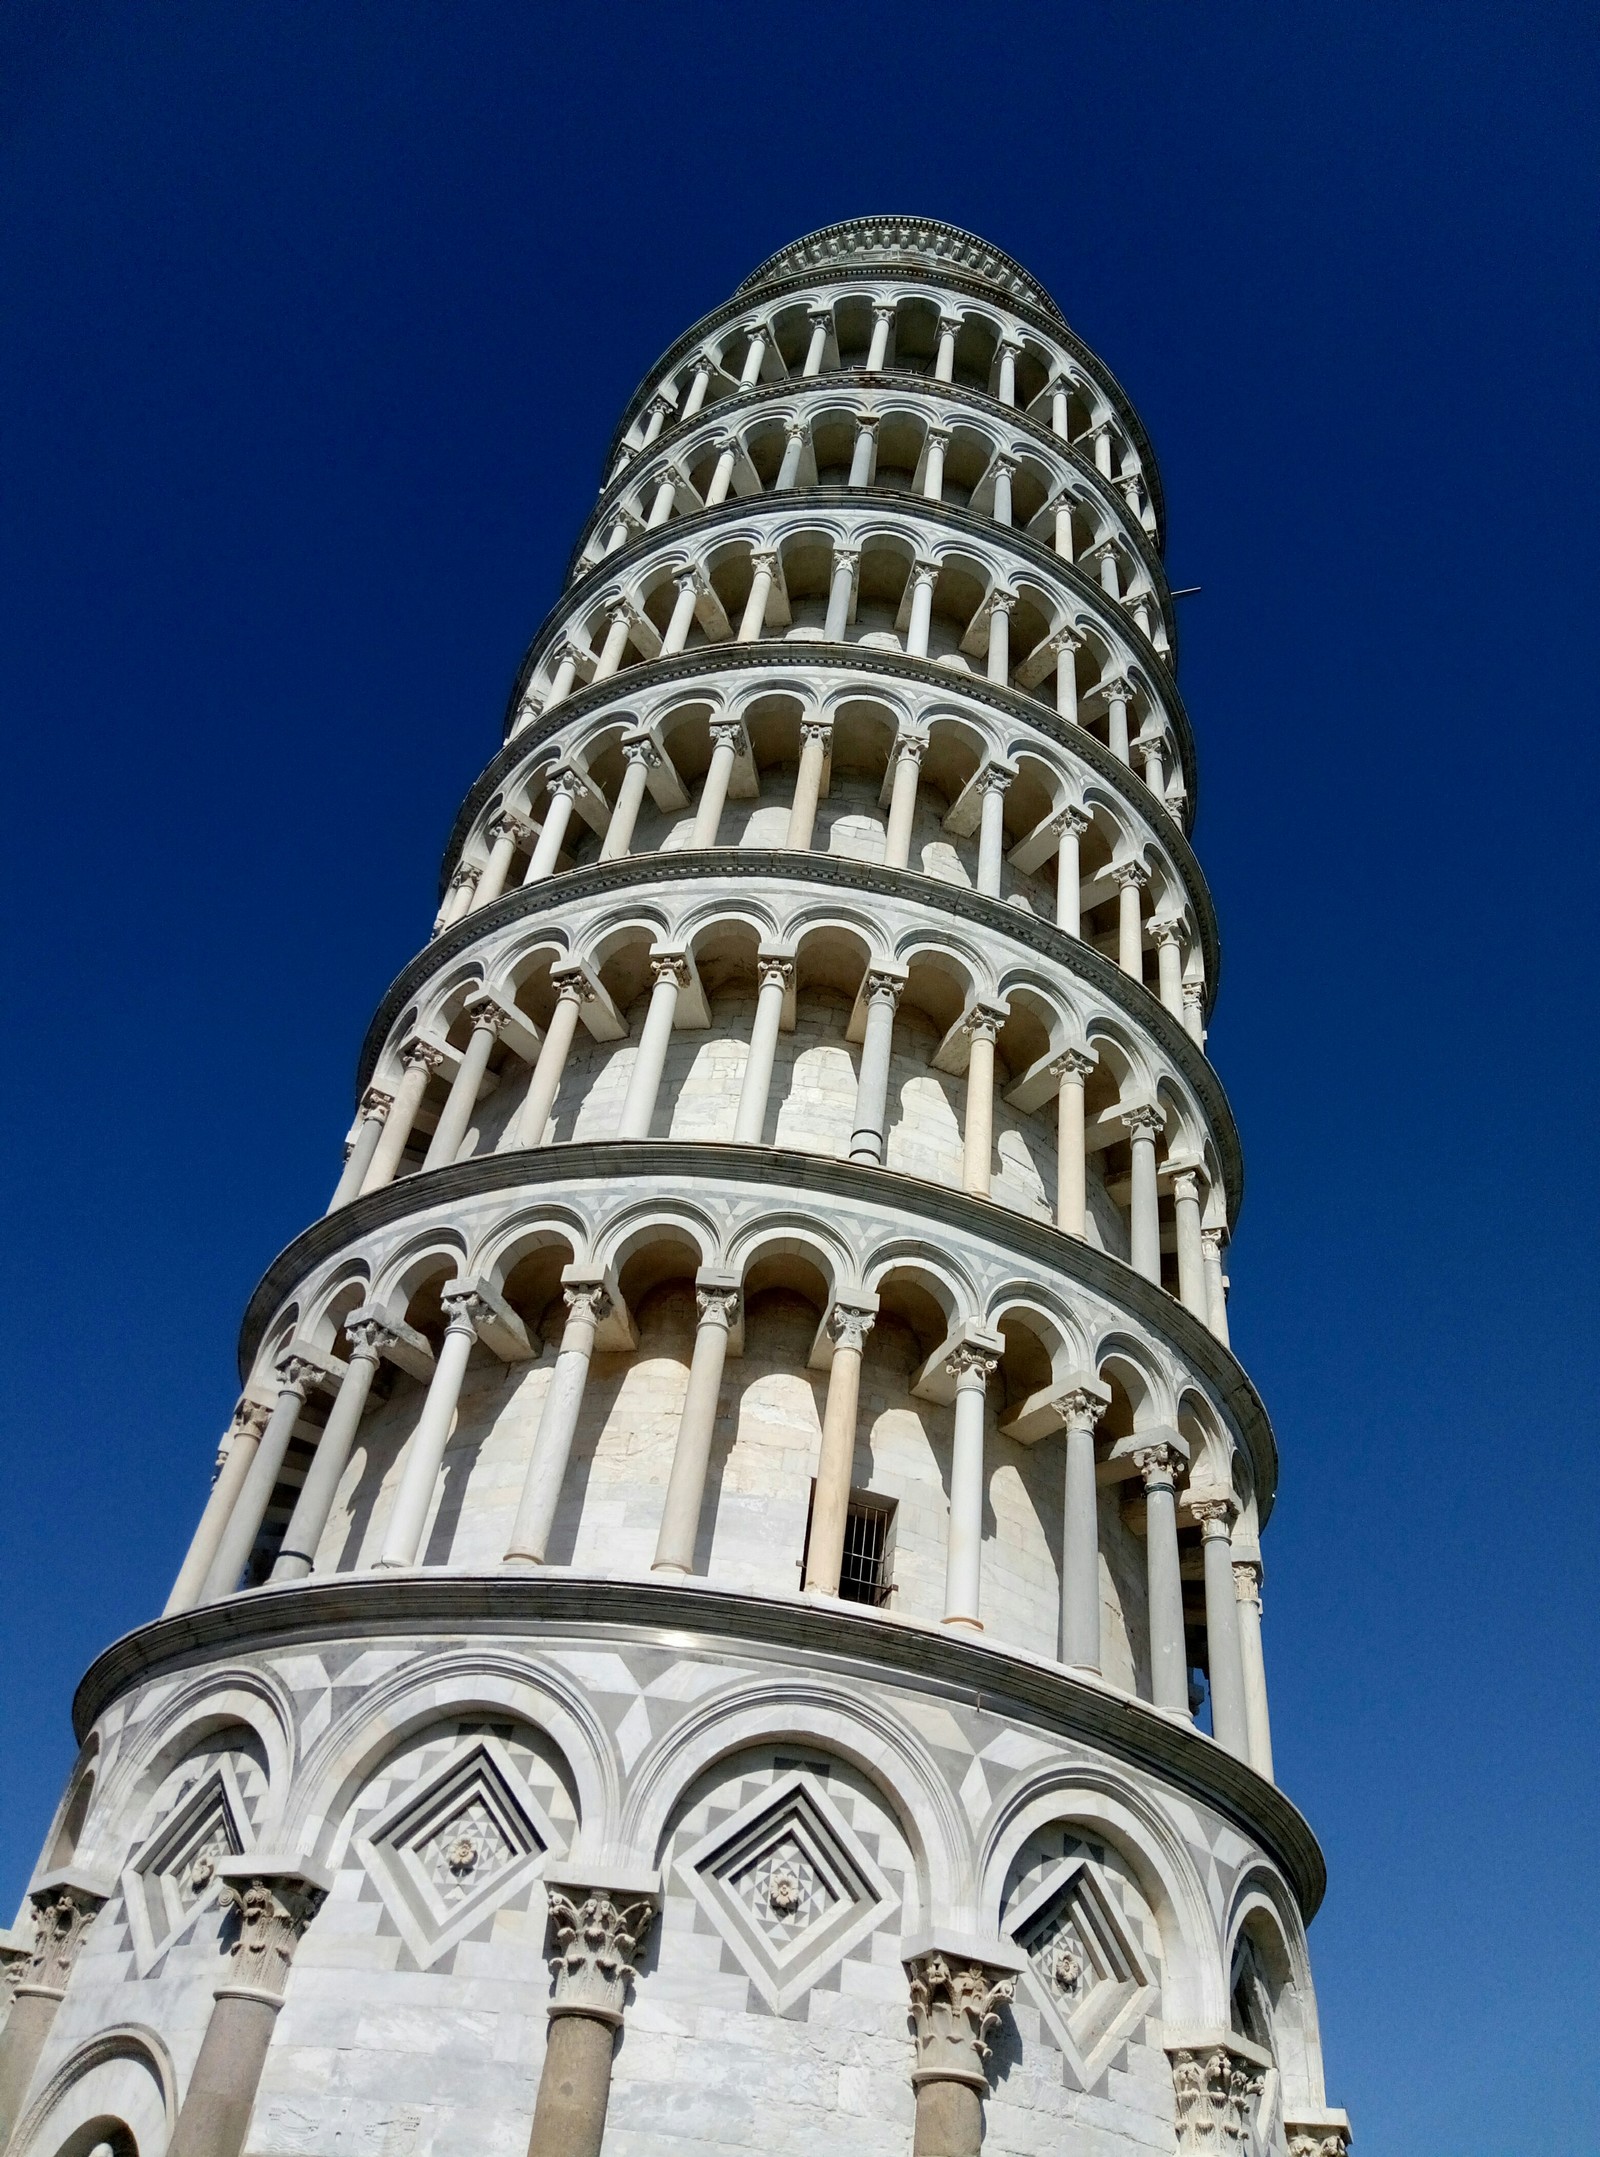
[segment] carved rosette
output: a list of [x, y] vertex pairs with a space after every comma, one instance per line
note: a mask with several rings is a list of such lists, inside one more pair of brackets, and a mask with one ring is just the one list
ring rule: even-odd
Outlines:
[[104, 1903], [105, 1896], [85, 1886], [62, 1882], [32, 1895], [35, 1929], [32, 1952], [16, 1986], [17, 1992], [59, 1999], [63, 1996], [85, 1933]]
[[1250, 2145], [1256, 2099], [1263, 2087], [1263, 2072], [1252, 2060], [1219, 2044], [1199, 2049], [1178, 2049], [1172, 2055], [1178, 2152], [1185, 2153], [1244, 2153]]
[[636, 1974], [632, 1960], [656, 1915], [656, 1902], [648, 1896], [623, 1903], [601, 1889], [590, 1893], [580, 1902], [553, 1888], [548, 1895], [551, 1924], [557, 1951], [550, 1961], [556, 1991], [547, 2011], [550, 2015], [581, 2014], [616, 2025], [622, 2022], [629, 1982]]
[[281, 2000], [289, 1967], [302, 1935], [325, 1899], [325, 1890], [302, 1876], [289, 1873], [245, 1875], [223, 1882], [218, 1899], [236, 1920], [236, 1932], [229, 1949], [233, 1968], [219, 1992], [242, 1992]]
[[907, 1962], [916, 2051], [913, 2085], [939, 2080], [963, 2082], [982, 2091], [987, 2089], [988, 2032], [999, 2020], [998, 2009], [1013, 1998], [1016, 1979], [982, 1963], [932, 1952]]

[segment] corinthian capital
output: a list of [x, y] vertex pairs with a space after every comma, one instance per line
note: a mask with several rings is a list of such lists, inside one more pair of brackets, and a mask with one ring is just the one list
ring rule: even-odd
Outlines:
[[1249, 2055], [1223, 2043], [1171, 2048], [1178, 2152], [1182, 2153], [1233, 2152], [1239, 2157], [1254, 2146], [1253, 2123], [1255, 2100], [1263, 2088], [1263, 2071]]
[[32, 1951], [17, 1984], [18, 1993], [58, 1999], [63, 1995], [85, 1933], [107, 1898], [105, 1892], [87, 1881], [57, 1874], [31, 1895], [35, 1927]]
[[325, 1899], [328, 1882], [310, 1869], [256, 1858], [225, 1860], [217, 1868], [223, 1877], [218, 1899], [236, 1922], [230, 1948], [232, 1967], [223, 1990], [281, 1997], [291, 1962], [302, 1935]]
[[583, 2014], [617, 2027], [622, 2022], [628, 1984], [636, 1974], [631, 1960], [654, 1920], [657, 1906], [653, 1896], [626, 1901], [598, 1888], [580, 1899], [552, 1888], [548, 1893], [550, 1919], [556, 1950], [549, 1963], [556, 1982], [549, 2014]]
[[982, 2090], [987, 2088], [988, 2033], [999, 2021], [999, 2008], [1013, 1997], [1016, 1978], [985, 1963], [939, 1952], [915, 1956], [907, 1962], [916, 2051], [913, 2084], [934, 2080], [960, 2081]]

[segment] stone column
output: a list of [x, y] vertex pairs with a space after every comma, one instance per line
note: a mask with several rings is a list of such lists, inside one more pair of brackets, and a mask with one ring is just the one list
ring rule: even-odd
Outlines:
[[866, 371], [881, 371], [885, 365], [890, 332], [895, 318], [895, 304], [891, 301], [877, 301], [872, 304], [873, 328], [866, 363]]
[[1017, 467], [1017, 458], [1002, 453], [994, 459], [995, 484], [993, 518], [997, 524], [1008, 527], [1012, 524], [1012, 480]]
[[949, 1358], [944, 1368], [955, 1379], [955, 1393], [944, 1624], [981, 1631], [980, 1600], [986, 1387], [998, 1364], [998, 1356], [966, 1343]]
[[764, 630], [767, 610], [778, 567], [778, 557], [775, 550], [768, 548], [752, 549], [752, 582], [735, 640], [742, 643], [760, 640]]
[[801, 745], [795, 789], [785, 841], [786, 849], [809, 852], [812, 847], [826, 753], [831, 737], [831, 722], [821, 719], [805, 719], [801, 725]]
[[618, 672], [630, 638], [632, 622], [632, 608], [626, 600], [616, 598], [606, 606], [608, 629], [591, 678], [598, 683], [610, 678]]
[[927, 448], [922, 494], [924, 499], [934, 502], [942, 502], [942, 496], [945, 455], [950, 437], [950, 428], [935, 425], [929, 427], [926, 438]]
[[981, 796], [977, 878], [977, 891], [992, 896], [1000, 896], [1004, 853], [1004, 797], [1015, 775], [1014, 768], [992, 763], [981, 775], [978, 782]]
[[24, 2108], [30, 2082], [45, 2047], [85, 1934], [107, 1898], [104, 1885], [72, 1870], [51, 1873], [30, 1893], [35, 1929], [33, 1946], [0, 2037], [0, 2148], [4, 2147]]
[[1015, 363], [1020, 351], [1020, 346], [1014, 339], [1002, 338], [997, 345], [998, 373], [997, 384], [997, 398], [1003, 405], [1014, 406], [1016, 402], [1015, 375]]
[[791, 491], [797, 484], [808, 436], [807, 422], [800, 418], [793, 418], [785, 424], [785, 449], [774, 484], [774, 492]]
[[524, 881], [524, 888], [539, 882], [554, 873], [573, 811], [578, 782], [576, 773], [558, 771], [549, 782], [549, 801]]
[[696, 605], [705, 587], [705, 580], [701, 571], [692, 565], [674, 574], [676, 597], [672, 614], [661, 645], [661, 657], [675, 656], [684, 650], [694, 618]]
[[830, 307], [818, 305], [807, 309], [807, 319], [812, 327], [801, 375], [807, 379], [820, 373], [825, 353], [828, 333], [832, 323], [832, 315]]
[[296, 1423], [319, 1374], [313, 1363], [291, 1353], [279, 1361], [279, 1393], [220, 1539], [200, 1599], [210, 1603], [232, 1594], [248, 1561], [282, 1469]]
[[1105, 420], [1097, 420], [1093, 432], [1093, 446], [1096, 469], [1103, 477], [1110, 478], [1112, 474], [1112, 447], [1110, 422]]
[[750, 1044], [742, 1080], [733, 1134], [734, 1143], [759, 1144], [762, 1140], [776, 1049], [789, 982], [793, 979], [794, 961], [780, 957], [757, 955], [758, 994]]
[[963, 1125], [963, 1159], [962, 1188], [970, 1195], [987, 1198], [990, 1193], [993, 1140], [993, 1111], [996, 1037], [1007, 1013], [999, 1007], [977, 1004], [964, 1020], [963, 1029], [970, 1041]]
[[348, 1204], [362, 1189], [382, 1134], [384, 1123], [394, 1101], [393, 1095], [379, 1088], [369, 1088], [363, 1096], [360, 1121], [353, 1141], [348, 1151], [340, 1179], [327, 1209], [330, 1214]]
[[1151, 920], [1148, 934], [1157, 947], [1158, 961], [1158, 993], [1163, 1006], [1181, 1022], [1183, 1018], [1182, 981], [1181, 977], [1183, 925], [1182, 919], [1165, 917]]
[[361, 1189], [362, 1195], [385, 1186], [395, 1178], [429, 1082], [444, 1062], [443, 1050], [430, 1043], [413, 1040], [402, 1052], [402, 1076]]
[[911, 602], [907, 632], [906, 649], [908, 655], [927, 658], [931, 629], [932, 595], [938, 572], [938, 564], [929, 560], [919, 560], [913, 563], [911, 574]]
[[1059, 837], [1057, 861], [1056, 925], [1075, 937], [1081, 937], [1081, 881], [1080, 842], [1084, 833], [1090, 829], [1092, 820], [1088, 812], [1076, 807], [1069, 807], [1053, 818], [1051, 828]]
[[1117, 864], [1110, 873], [1119, 890], [1118, 944], [1118, 965], [1133, 980], [1143, 983], [1143, 937], [1141, 915], [1141, 893], [1150, 881], [1150, 869], [1141, 861], [1133, 860]]
[[1222, 1250], [1227, 1232], [1219, 1228], [1202, 1229], [1201, 1242], [1206, 1285], [1206, 1317], [1209, 1328], [1217, 1339], [1225, 1345], [1229, 1345], [1229, 1331], [1227, 1313], [1226, 1279], [1223, 1271]]
[[645, 1139], [650, 1135], [680, 989], [689, 979], [688, 960], [682, 953], [655, 955], [650, 961], [655, 982], [641, 1031], [638, 1050], [630, 1074], [617, 1134], [624, 1139]]
[[1070, 563], [1075, 559], [1072, 519], [1073, 507], [1070, 498], [1064, 497], [1055, 505], [1053, 545], [1058, 558]]
[[462, 863], [453, 873], [447, 891], [446, 898], [435, 919], [434, 932], [436, 936], [452, 926], [470, 910], [473, 896], [481, 872], [477, 866]]
[[441, 1299], [448, 1321], [421, 1413], [405, 1449], [403, 1469], [375, 1569], [401, 1569], [416, 1565], [475, 1336], [477, 1319], [487, 1314], [477, 1294], [458, 1286], [446, 1289]]
[[999, 2020], [998, 2008], [1014, 1996], [1015, 1977], [981, 1961], [931, 1951], [907, 1961], [915, 2039], [915, 2066], [911, 2075], [916, 2097], [913, 2157], [979, 2157], [983, 2134], [983, 2100], [989, 2087], [985, 2065], [990, 2049], [984, 2039]]
[[770, 333], [767, 324], [757, 324], [750, 333], [750, 340], [740, 378], [740, 388], [750, 388], [759, 378]]
[[520, 1569], [544, 1564], [581, 1411], [598, 1325], [611, 1309], [611, 1299], [602, 1281], [573, 1279], [563, 1287], [567, 1314], [555, 1363], [541, 1409], [540, 1418], [504, 1563]]
[[1217, 1742], [1236, 1757], [1249, 1761], [1249, 1745], [1231, 1544], [1232, 1523], [1237, 1509], [1229, 1497], [1194, 1498], [1191, 1494], [1190, 1513], [1202, 1527], [1208, 1658], [1213, 1734]]
[[571, 694], [576, 680], [580, 654], [572, 642], [564, 640], [554, 650], [555, 671], [543, 707], [547, 712]]
[[1104, 592], [1116, 602], [1121, 599], [1119, 551], [1114, 543], [1106, 542], [1093, 550], [1093, 558], [1099, 566], [1099, 581]]
[[953, 382], [953, 371], [955, 342], [960, 326], [960, 317], [942, 312], [939, 319], [938, 341], [933, 379], [943, 383]]
[[1204, 1019], [1204, 984], [1196, 980], [1184, 982], [1182, 986], [1182, 1016], [1185, 1029], [1198, 1046], [1204, 1049], [1206, 1034]]
[[328, 1881], [308, 1867], [259, 1858], [222, 1860], [220, 1898], [236, 1922], [230, 1977], [215, 1990], [213, 2007], [169, 2147], [167, 2157], [239, 2157], [245, 2146], [252, 2111], [294, 1953], [326, 1895]]
[[659, 436], [672, 408], [670, 402], [665, 396], [658, 393], [647, 406], [646, 425], [639, 444], [640, 449], [649, 447]]
[[[583, 1004], [594, 1000], [594, 989], [582, 973], [570, 972], [559, 980], [558, 998], [523, 1101], [510, 1128], [506, 1150], [537, 1147], [543, 1143], [545, 1130], [557, 1097]], [[558, 977], [552, 969], [552, 982]]]
[[834, 550], [829, 595], [823, 635], [828, 642], [841, 643], [845, 641], [849, 620], [850, 606], [860, 559], [859, 548], [838, 545]]
[[721, 505], [728, 496], [738, 452], [737, 439], [724, 436], [716, 441], [717, 459], [705, 498], [705, 506], [709, 508]]
[[864, 988], [866, 1013], [849, 1155], [849, 1160], [880, 1166], [885, 1159], [887, 1103], [894, 1016], [904, 980], [902, 976], [868, 968]]
[[1098, 1502], [1094, 1450], [1094, 1429], [1110, 1400], [1109, 1389], [1091, 1379], [1068, 1390], [1055, 1404], [1064, 1421], [1064, 1502], [1061, 1593], [1061, 1656], [1067, 1666], [1099, 1672], [1101, 1664]]
[[599, 2157], [603, 2142], [616, 2035], [624, 2019], [629, 1983], [637, 1974], [631, 1961], [654, 1919], [657, 1905], [654, 1895], [626, 1899], [626, 1892], [574, 1885], [571, 1895], [553, 1886], [546, 1891], [556, 1951], [550, 1962], [555, 1992], [548, 2009], [550, 2023], [527, 2157]]
[[1244, 1691], [1249, 1764], [1268, 1781], [1273, 1780], [1274, 1770], [1262, 1635], [1261, 1561], [1249, 1559], [1232, 1563]]
[[1083, 1239], [1087, 1235], [1087, 1174], [1085, 1088], [1086, 1077], [1095, 1067], [1096, 1059], [1086, 1051], [1070, 1048], [1052, 1062], [1051, 1070], [1059, 1077], [1057, 1145], [1057, 1225], [1063, 1232]]
[[1204, 1324], [1208, 1321], [1207, 1296], [1202, 1240], [1199, 1180], [1197, 1167], [1181, 1163], [1172, 1171], [1171, 1184], [1174, 1202], [1180, 1299], [1186, 1308]]
[[1142, 760], [1145, 784], [1159, 802], [1165, 802], [1164, 737], [1158, 732], [1142, 732], [1135, 745]]
[[223, 1534], [268, 1422], [268, 1408], [241, 1398], [218, 1452], [213, 1486], [185, 1558], [162, 1614], [173, 1615], [193, 1608], [199, 1602]]
[[677, 489], [677, 476], [669, 467], [657, 481], [656, 492], [647, 515], [645, 529], [649, 531], [657, 529], [667, 521], [675, 504]]
[[830, 1312], [829, 1331], [834, 1344], [823, 1418], [803, 1591], [835, 1597], [839, 1591], [857, 1430], [860, 1378], [865, 1339], [875, 1322], [875, 1308], [840, 1303]]
[[1062, 442], [1070, 442], [1069, 383], [1059, 379], [1051, 384], [1051, 430]]
[[471, 911], [476, 911], [493, 902], [503, 892], [514, 854], [531, 836], [531, 826], [520, 817], [503, 813], [489, 828], [491, 853], [476, 886]]
[[1099, 692], [1106, 701], [1108, 713], [1108, 736], [1110, 749], [1124, 764], [1130, 763], [1128, 711], [1133, 694], [1131, 684], [1124, 678], [1119, 677], [1101, 682]]
[[722, 719], [712, 721], [710, 728], [712, 750], [689, 842], [692, 848], [710, 848], [716, 846], [732, 773], [743, 736], [742, 726], [737, 721]]
[[681, 408], [680, 418], [686, 420], [697, 415], [704, 405], [715, 363], [708, 355], [701, 355], [696, 363], [695, 371]]
[[1067, 630], [1055, 632], [1051, 640], [1057, 651], [1056, 684], [1056, 709], [1059, 716], [1075, 725], [1080, 723], [1078, 702], [1075, 657], [1084, 640]]
[[886, 830], [885, 865], [902, 869], [908, 866], [913, 835], [921, 759], [927, 747], [926, 737], [903, 733], [897, 739], [893, 753], [895, 757]]
[[1152, 1698], [1156, 1706], [1189, 1716], [1188, 1674], [1176, 1516], [1175, 1478], [1183, 1457], [1173, 1444], [1159, 1443], [1133, 1453], [1134, 1462], [1142, 1477], [1146, 1494], [1147, 1590]]
[[654, 1572], [686, 1576], [693, 1572], [694, 1556], [729, 1332], [739, 1309], [739, 1286], [723, 1277], [702, 1275], [697, 1282], [698, 1325], [653, 1566]]
[[509, 1014], [488, 998], [476, 998], [466, 1007], [473, 1028], [422, 1164], [424, 1172], [452, 1164], [457, 1157], [471, 1121], [491, 1053]]
[[302, 1579], [312, 1573], [317, 1550], [385, 1349], [396, 1336], [377, 1319], [351, 1320], [345, 1329], [351, 1344], [351, 1355], [292, 1514], [270, 1577], [274, 1584]]
[[639, 814], [647, 788], [649, 772], [661, 765], [661, 754], [647, 735], [637, 734], [625, 738], [622, 747], [626, 767], [597, 858], [606, 862], [626, 857], [630, 851]]
[[1016, 593], [1006, 590], [995, 590], [987, 600], [989, 630], [986, 659], [986, 677], [991, 684], [1006, 686], [1010, 680], [1009, 629], [1010, 613], [1016, 602]]
[[875, 413], [862, 413], [857, 420], [857, 429], [852, 451], [852, 458], [847, 484], [852, 487], [867, 487], [873, 483], [875, 476], [879, 415]]
[[1156, 1138], [1165, 1123], [1165, 1113], [1157, 1104], [1141, 1104], [1123, 1114], [1122, 1121], [1129, 1134], [1131, 1157], [1131, 1187], [1129, 1229], [1130, 1261], [1133, 1269], [1155, 1285], [1160, 1286], [1161, 1270], [1158, 1182], [1155, 1155]]

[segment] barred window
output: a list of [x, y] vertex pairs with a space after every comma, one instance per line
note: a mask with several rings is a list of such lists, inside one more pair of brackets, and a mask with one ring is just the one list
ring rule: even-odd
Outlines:
[[[890, 1568], [896, 1501], [870, 1492], [852, 1491], [848, 1504], [838, 1593], [840, 1598], [879, 1607], [887, 1603], [892, 1592]], [[805, 1540], [800, 1567], [803, 1576], [809, 1553], [812, 1511], [808, 1509]]]

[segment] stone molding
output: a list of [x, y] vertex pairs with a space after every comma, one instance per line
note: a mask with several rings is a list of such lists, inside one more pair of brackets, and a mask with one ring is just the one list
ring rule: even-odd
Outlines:
[[137, 1628], [101, 1652], [76, 1688], [72, 1715], [80, 1741], [121, 1694], [154, 1675], [193, 1667], [197, 1661], [337, 1637], [413, 1639], [481, 1630], [502, 1649], [509, 1635], [536, 1647], [544, 1637], [660, 1640], [713, 1649], [732, 1643], [813, 1676], [823, 1671], [981, 1700], [992, 1713], [1085, 1742], [1148, 1772], [1228, 1818], [1281, 1868], [1308, 1923], [1327, 1885], [1323, 1857], [1307, 1821], [1279, 1789], [1183, 1720], [1024, 1652], [884, 1612], [801, 1597], [755, 1596], [701, 1582], [502, 1573], [433, 1572], [345, 1574], [256, 1589]]
[[944, 221], [903, 214], [886, 214], [842, 220], [796, 239], [766, 259], [735, 288], [740, 297], [800, 270], [814, 274], [862, 262], [962, 268], [980, 277], [1009, 298], [1019, 298], [1054, 317], [1065, 328], [1064, 318], [1046, 290], [1012, 257], [975, 234]]

